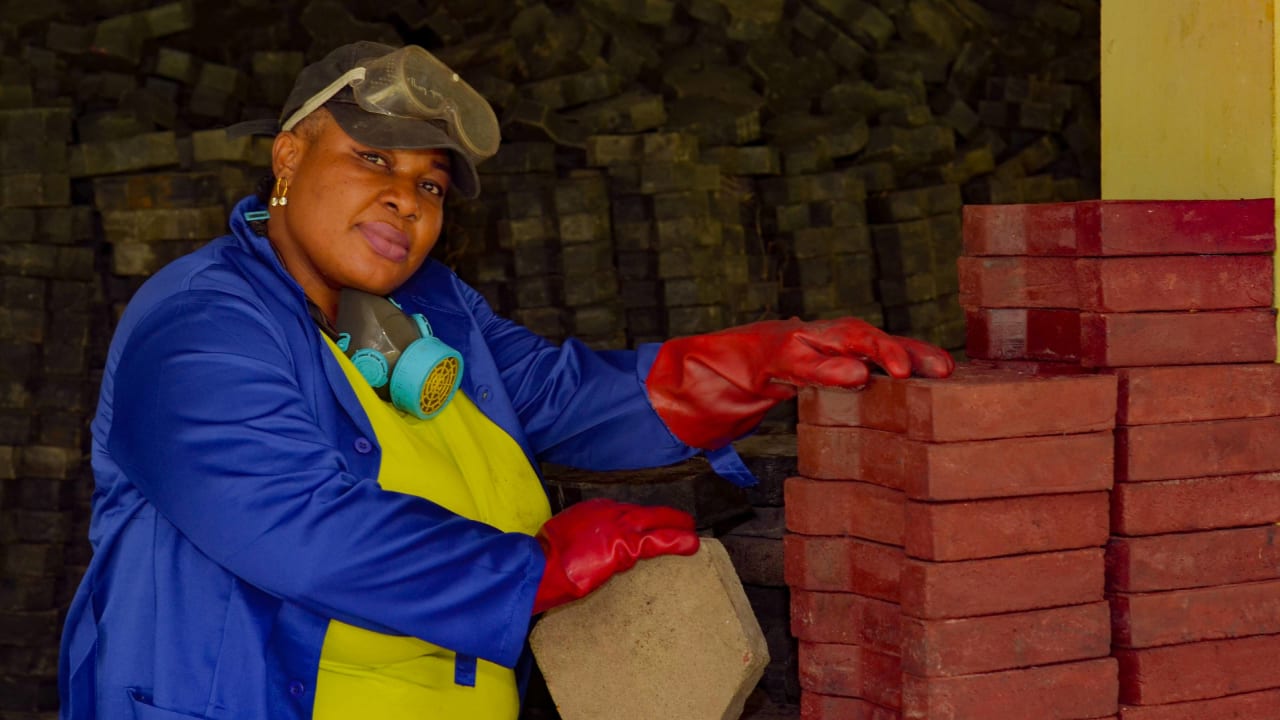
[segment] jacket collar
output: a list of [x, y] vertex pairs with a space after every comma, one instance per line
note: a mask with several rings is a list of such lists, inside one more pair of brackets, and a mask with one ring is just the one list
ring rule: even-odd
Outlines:
[[[429, 258], [420, 269], [400, 288], [390, 295], [404, 307], [423, 313], [436, 336], [465, 356], [471, 344], [471, 317], [453, 293], [441, 291], [446, 288], [452, 288], [451, 271]], [[308, 302], [300, 286], [288, 272], [267, 237], [258, 234], [246, 218], [247, 213], [266, 211], [266, 208], [256, 196], [250, 196], [239, 201], [231, 215], [230, 224], [232, 232], [243, 247], [280, 275], [285, 285], [297, 298], [300, 313], [306, 314]]]
[[249, 263], [248, 271], [256, 275], [267, 291], [274, 293], [282, 306], [291, 313], [298, 326], [306, 329], [301, 336], [307, 347], [295, 348], [295, 352], [308, 353], [317, 358], [335, 400], [361, 431], [369, 437], [373, 437], [373, 429], [341, 366], [322, 340], [322, 330], [317, 326], [308, 309], [310, 304], [300, 286], [284, 266], [282, 261], [267, 237], [258, 233], [247, 218], [247, 214], [267, 210], [255, 195], [240, 200], [231, 213], [230, 228], [237, 244], [257, 262]]

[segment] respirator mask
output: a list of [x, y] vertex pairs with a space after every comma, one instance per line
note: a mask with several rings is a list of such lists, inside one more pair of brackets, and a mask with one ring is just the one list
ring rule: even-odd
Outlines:
[[458, 352], [434, 336], [425, 317], [420, 313], [406, 314], [394, 300], [348, 288], [341, 291], [335, 327], [339, 334], [337, 345], [383, 400], [388, 400], [398, 409], [422, 419], [428, 419], [436, 415], [448, 404], [461, 381], [464, 361]]

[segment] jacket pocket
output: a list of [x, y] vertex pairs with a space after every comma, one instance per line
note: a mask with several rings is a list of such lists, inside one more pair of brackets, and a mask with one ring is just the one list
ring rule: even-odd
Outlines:
[[134, 720], [203, 720], [204, 716], [160, 708], [152, 704], [150, 696], [136, 688], [130, 688], [129, 693], [132, 704]]

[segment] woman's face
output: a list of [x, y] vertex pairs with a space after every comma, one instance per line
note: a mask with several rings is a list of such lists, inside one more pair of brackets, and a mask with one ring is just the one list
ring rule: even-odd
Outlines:
[[332, 318], [336, 313], [338, 293], [346, 286], [380, 295], [389, 294], [420, 267], [437, 241], [442, 225], [443, 204], [450, 178], [450, 156], [445, 150], [387, 150], [366, 146], [354, 140], [322, 109], [293, 131], [279, 134], [273, 147], [273, 172], [288, 181], [287, 206], [272, 208], [267, 233], [290, 272], [315, 304]]

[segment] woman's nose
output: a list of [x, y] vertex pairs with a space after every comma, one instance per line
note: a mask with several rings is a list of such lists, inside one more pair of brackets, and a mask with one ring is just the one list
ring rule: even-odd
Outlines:
[[406, 178], [393, 178], [389, 185], [384, 191], [384, 203], [396, 214], [407, 219], [417, 219], [420, 213], [420, 201], [416, 182]]

